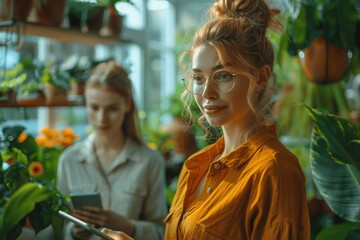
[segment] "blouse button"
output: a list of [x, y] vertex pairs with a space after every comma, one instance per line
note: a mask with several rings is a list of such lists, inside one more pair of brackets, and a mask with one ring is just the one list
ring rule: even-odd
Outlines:
[[221, 164], [219, 163], [215, 163], [214, 166], [215, 169], [218, 170], [221, 168]]
[[186, 214], [183, 214], [182, 219], [183, 220], [187, 219], [186, 218]]
[[207, 193], [210, 194], [212, 192], [212, 188], [210, 187], [207, 188]]

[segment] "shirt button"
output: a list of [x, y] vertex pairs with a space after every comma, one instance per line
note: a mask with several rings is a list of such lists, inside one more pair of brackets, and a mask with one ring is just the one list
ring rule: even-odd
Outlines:
[[187, 219], [186, 218], [186, 214], [183, 214], [182, 219], [183, 220]]
[[207, 188], [207, 193], [210, 194], [212, 192], [212, 188], [210, 187]]
[[217, 163], [214, 164], [214, 168], [217, 170], [219, 170], [221, 168], [221, 164], [217, 162]]

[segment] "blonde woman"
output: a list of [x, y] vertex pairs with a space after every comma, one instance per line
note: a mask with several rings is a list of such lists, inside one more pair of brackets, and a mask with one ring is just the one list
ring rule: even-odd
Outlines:
[[[165, 192], [165, 176], [164, 159], [160, 153], [149, 148], [145, 145], [137, 129], [135, 116], [136, 109], [132, 94], [131, 82], [126, 71], [114, 62], [110, 61], [97, 66], [86, 84], [85, 93], [88, 119], [94, 131], [83, 141], [68, 148], [62, 155], [59, 161], [58, 174], [58, 188], [64, 194], [84, 192], [100, 192], [103, 208], [89, 207], [79, 210], [73, 210], [72, 215], [84, 221], [97, 227], [105, 227], [121, 231], [136, 239], [163, 239], [164, 231], [163, 219], [167, 211]], [[69, 222], [65, 228], [65, 239], [96, 239], [91, 233]]]
[[[310, 240], [309, 221], [304, 176], [297, 158], [277, 139], [276, 126], [270, 120], [270, 100], [273, 93], [274, 79], [273, 69], [274, 59], [274, 52], [270, 42], [267, 38], [268, 29], [281, 30], [281, 25], [274, 17], [280, 12], [271, 8], [264, 0], [217, 0], [210, 9], [211, 19], [196, 32], [191, 49], [184, 54], [182, 63], [187, 72], [184, 81], [186, 89], [185, 95], [190, 95], [195, 100], [203, 115], [200, 122], [204, 120], [212, 127], [220, 127], [223, 135], [217, 142], [194, 154], [187, 159], [179, 176], [177, 191], [165, 221], [166, 225], [165, 240], [185, 239], [210, 240], [216, 239], [231, 240]], [[111, 232], [112, 236], [122, 239], [119, 234]], [[185, 60], [190, 59], [189, 65]]]

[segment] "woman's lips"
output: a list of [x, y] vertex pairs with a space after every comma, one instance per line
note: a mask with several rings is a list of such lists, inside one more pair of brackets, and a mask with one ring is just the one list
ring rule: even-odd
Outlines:
[[108, 130], [110, 128], [107, 126], [99, 126], [98, 129], [102, 131]]
[[211, 115], [216, 114], [226, 108], [226, 106], [203, 106], [204, 113], [208, 114], [206, 115]]

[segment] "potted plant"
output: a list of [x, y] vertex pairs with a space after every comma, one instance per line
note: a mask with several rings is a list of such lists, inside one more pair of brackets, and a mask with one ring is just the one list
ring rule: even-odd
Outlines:
[[41, 130], [40, 134], [36, 139], [32, 136], [25, 133], [25, 128], [21, 126], [3, 127], [0, 139], [0, 209], [1, 213], [0, 224], [0, 239], [17, 239], [21, 232], [27, 221], [36, 233], [46, 228], [47, 226], [52, 225], [56, 236], [59, 237], [61, 229], [63, 226], [63, 220], [56, 211], [61, 210], [68, 211], [68, 199], [55, 188], [57, 162], [60, 154], [64, 148], [70, 145], [78, 136], [73, 133], [71, 129], [66, 129], [59, 131], [55, 129], [45, 128]]
[[12, 20], [12, 19], [25, 21], [28, 17], [30, 13], [33, 3], [32, 1], [26, 0], [4, 0], [0, 1], [0, 19], [3, 20]]
[[131, 0], [97, 0], [97, 5], [105, 7], [105, 10], [102, 23], [102, 26], [99, 32], [100, 35], [105, 36], [120, 36], [121, 30], [122, 30], [123, 20], [123, 16], [119, 14], [115, 7], [115, 4], [122, 2], [134, 5], [134, 2]]
[[22, 65], [20, 64], [16, 64], [18, 65], [13, 68], [5, 71], [4, 72], [0, 78], [0, 106], [12, 106], [15, 104], [16, 100], [16, 96], [15, 89], [19, 87], [22, 83], [23, 84], [26, 79], [26, 75], [25, 73], [21, 73], [22, 69]]
[[57, 26], [59, 27], [63, 23], [65, 11], [65, 7], [68, 1], [64, 0], [59, 0], [55, 1], [47, 0], [33, 0], [33, 7], [31, 12], [30, 15], [27, 20], [31, 22], [39, 23], [40, 24], [53, 26]]
[[45, 104], [45, 95], [43, 91], [44, 85], [40, 79], [42, 77], [43, 71], [44, 66], [39, 62], [35, 60], [29, 59], [25, 59], [27, 60], [22, 60], [18, 63], [22, 66], [22, 73], [26, 73], [26, 79], [22, 85], [17, 89], [16, 94], [16, 102], [18, 105], [29, 106], [36, 106]]
[[61, 70], [58, 65], [51, 64], [50, 62], [47, 62], [42, 69], [42, 73], [40, 77], [40, 81], [44, 86], [44, 91], [46, 99], [46, 105], [67, 105], [68, 103], [67, 97], [67, 93], [70, 88], [70, 74], [66, 71]]
[[[342, 78], [348, 69], [352, 60], [352, 65], [358, 68], [359, 58], [358, 50], [360, 46], [358, 37], [360, 29], [359, 10], [357, 10], [354, 0], [341, 1], [339, 0], [328, 1], [316, 0], [306, 0], [297, 2], [287, 0], [287, 6], [291, 9], [298, 9], [291, 12], [290, 16], [286, 25], [286, 32], [283, 39], [284, 47], [287, 45], [287, 49], [290, 55], [294, 56], [299, 54], [301, 65], [308, 79], [317, 83], [325, 83], [338, 81]], [[290, 40], [287, 44], [286, 38]], [[353, 55], [351, 59], [349, 52]]]
[[316, 240], [335, 239], [359, 239], [360, 233], [360, 207], [359, 203], [360, 195], [360, 164], [359, 160], [360, 152], [360, 130], [358, 126], [348, 119], [337, 116], [323, 110], [308, 107], [308, 112], [314, 123], [314, 127], [312, 131], [310, 150], [310, 158], [312, 177], [315, 184], [320, 194], [333, 212], [343, 219], [343, 223], [326, 228], [317, 236]]

